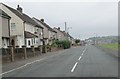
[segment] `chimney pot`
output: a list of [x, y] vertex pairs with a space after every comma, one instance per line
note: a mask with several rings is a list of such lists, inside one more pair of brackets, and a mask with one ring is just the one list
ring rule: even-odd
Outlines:
[[41, 19], [42, 22], [44, 22], [44, 19]]
[[22, 9], [18, 4], [17, 6], [17, 10], [22, 13]]
[[60, 30], [60, 27], [58, 27], [58, 30]]

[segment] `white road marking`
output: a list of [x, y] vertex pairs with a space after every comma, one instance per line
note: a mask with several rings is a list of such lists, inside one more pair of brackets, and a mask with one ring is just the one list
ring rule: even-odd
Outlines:
[[[36, 62], [40, 62], [42, 60], [47, 59], [49, 58], [45, 57], [43, 58], [38, 60], [32, 61], [34, 62], [27, 63], [24, 65], [17, 68], [15, 68], [11, 70], [1, 73], [0, 76], [5, 75], [3, 74], [8, 74], [9, 73], [23, 68]], [[53, 57], [58, 55], [64, 53], [64, 52], [56, 54], [50, 56], [48, 57]]]
[[86, 47], [83, 51], [83, 52], [79, 58], [78, 60], [80, 60], [81, 59], [83, 55], [86, 50]]
[[83, 51], [83, 54], [86, 50], [86, 47]]
[[[74, 72], [75, 69], [78, 63], [79, 62], [76, 62], [71, 71], [72, 72]], [[86, 47], [83, 51], [83, 52], [79, 58], [78, 60], [82, 60], [81, 59], [83, 55], [86, 50]]]
[[[26, 65], [30, 65], [36, 62], [40, 62], [42, 60], [47, 58], [46, 57], [42, 58], [43, 59], [32, 61], [34, 62], [27, 63], [24, 65], [17, 68], [15, 68], [13, 69], [0, 74], [0, 76], [1, 76], [8, 73], [12, 72], [16, 70], [23, 69], [21, 68], [28, 66]], [[77, 61], [71, 71], [72, 73], [74, 71], [78, 63]], [[56, 55], [49, 56], [52, 57], [60, 54], [56, 54]], [[82, 57], [80, 55], [79, 61]], [[85, 50], [82, 52], [85, 52], [86, 48]]]
[[72, 72], [74, 72], [75, 69], [78, 63], [79, 62], [76, 62], [71, 71]]
[[22, 68], [28, 65], [26, 64], [24, 65], [19, 67], [8, 71], [1, 74], [0, 75], [1, 77], [3, 75], [11, 72]]
[[81, 57], [83, 54], [82, 52]]
[[28, 66], [26, 65], [30, 65], [36, 62], [39, 62], [44, 59], [43, 57], [43, 59], [32, 61], [34, 62], [27, 63], [24, 65], [19, 67], [5, 72], [0, 74], [0, 76], [1, 76], [8, 73], [12, 72], [16, 70], [18, 70], [22, 68]]
[[84, 53], [85, 52], [87, 48], [86, 47], [83, 51], [83, 55]]
[[83, 57], [80, 56], [78, 60], [79, 60]]

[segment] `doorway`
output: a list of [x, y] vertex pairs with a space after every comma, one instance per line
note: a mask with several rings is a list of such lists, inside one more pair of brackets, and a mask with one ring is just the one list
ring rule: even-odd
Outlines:
[[13, 38], [11, 41], [11, 44], [14, 48], [15, 46], [15, 40]]

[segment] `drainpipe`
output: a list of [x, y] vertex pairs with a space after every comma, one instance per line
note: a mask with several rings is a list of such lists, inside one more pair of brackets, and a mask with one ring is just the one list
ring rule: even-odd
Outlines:
[[10, 18], [8, 21], [8, 25], [9, 37], [9, 45], [11, 45], [10, 40], [11, 39], [10, 36]]
[[43, 41], [43, 45], [45, 45], [44, 38], [44, 30], [43, 32], [44, 27], [42, 30], [42, 35]]
[[25, 31], [25, 21], [23, 22], [24, 32], [24, 44], [26, 47], [26, 42]]
[[45, 41], [44, 36], [44, 30], [42, 28], [42, 31], [43, 35], [42, 33], [43, 41], [42, 52], [42, 53], [46, 53]]

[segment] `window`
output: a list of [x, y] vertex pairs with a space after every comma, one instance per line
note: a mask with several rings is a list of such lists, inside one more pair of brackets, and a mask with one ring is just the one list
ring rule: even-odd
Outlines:
[[15, 30], [16, 26], [15, 23], [11, 23], [11, 30]]
[[37, 34], [39, 30], [38, 28], [35, 28], [35, 34]]
[[38, 44], [38, 39], [34, 39], [36, 40], [36, 44]]
[[33, 38], [32, 40], [32, 46], [33, 44]]
[[28, 40], [28, 44], [30, 47], [30, 40]]
[[35, 37], [34, 39], [34, 45], [35, 43]]
[[36, 32], [40, 31], [38, 30], [40, 29], [36, 28]]
[[42, 31], [40, 34], [43, 35]]

